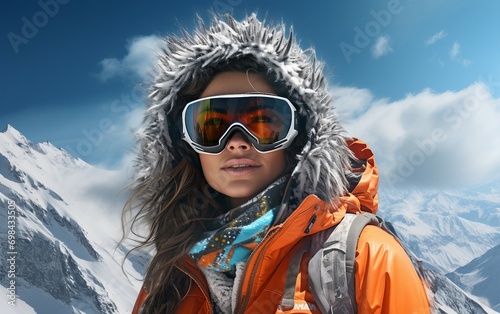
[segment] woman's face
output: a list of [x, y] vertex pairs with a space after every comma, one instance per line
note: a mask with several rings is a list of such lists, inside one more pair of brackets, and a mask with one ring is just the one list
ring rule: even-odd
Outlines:
[[[235, 207], [244, 203], [273, 183], [282, 173], [286, 166], [286, 162], [284, 150], [280, 150], [268, 153], [260, 153], [249, 143], [241, 133], [237, 132], [229, 140], [223, 152], [217, 155], [199, 154], [200, 160], [204, 175], [209, 185], [218, 192], [227, 196], [230, 206]], [[224, 72], [215, 76], [200, 96], [200, 98], [226, 94], [253, 93], [257, 91], [261, 93], [275, 93], [272, 87], [259, 75], [255, 73], [229, 72]]]

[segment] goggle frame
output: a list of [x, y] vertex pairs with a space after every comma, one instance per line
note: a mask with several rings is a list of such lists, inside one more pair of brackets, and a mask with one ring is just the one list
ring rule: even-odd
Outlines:
[[[213, 155], [218, 155], [224, 151], [229, 140], [237, 131], [241, 132], [249, 143], [251, 143], [254, 148], [261, 153], [269, 153], [289, 147], [298, 133], [298, 120], [295, 106], [291, 103], [289, 99], [279, 96], [270, 94], [252, 93], [246, 93], [242, 94], [228, 94], [205, 97], [187, 103], [182, 112], [182, 139], [188, 143], [197, 153]], [[270, 98], [287, 104], [290, 109], [290, 121], [287, 133], [282, 139], [272, 143], [260, 144], [258, 137], [253, 134], [245, 125], [237, 121], [232, 122], [220, 137], [217, 145], [209, 146], [201, 145], [191, 138], [190, 134], [186, 125], [186, 116], [189, 107], [206, 100], [215, 99], [227, 99], [242, 98]]]

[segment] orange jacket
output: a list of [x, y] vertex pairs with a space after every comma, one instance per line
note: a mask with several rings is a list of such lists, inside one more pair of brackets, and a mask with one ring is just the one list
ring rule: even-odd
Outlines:
[[[344, 216], [346, 212], [368, 211], [376, 214], [378, 204], [377, 191], [378, 175], [372, 152], [366, 145], [357, 140], [349, 144], [357, 158], [367, 161], [361, 180], [352, 192], [340, 199], [339, 206], [332, 212], [327, 205], [314, 195], [308, 196], [285, 222], [271, 228], [265, 238], [257, 247], [247, 262], [243, 278], [240, 283], [235, 313], [320, 313], [309, 288], [307, 268], [310, 253], [304, 252], [296, 278], [293, 309], [283, 308], [282, 303], [286, 280], [292, 270], [289, 266], [292, 258], [305, 241], [309, 241], [311, 235], [336, 225]], [[355, 275], [356, 300], [358, 313], [430, 313], [430, 308], [425, 289], [405, 251], [393, 237], [377, 227], [367, 226], [360, 235], [356, 252]], [[191, 259], [186, 257], [178, 267], [193, 280], [190, 291], [178, 308], [178, 313], [212, 313], [212, 309], [208, 285], [202, 273]], [[132, 313], [137, 313], [148, 294], [141, 290]], [[317, 217], [309, 233], [305, 233], [315, 213]]]

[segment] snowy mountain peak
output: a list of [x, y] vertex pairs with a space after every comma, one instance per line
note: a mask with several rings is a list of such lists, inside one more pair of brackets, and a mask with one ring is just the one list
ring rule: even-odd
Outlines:
[[90, 170], [92, 167], [80, 159], [76, 159], [63, 149], [57, 148], [49, 142], [39, 143], [34, 143], [30, 141], [16, 129], [9, 124], [0, 135], [0, 174], [7, 179], [23, 185], [16, 188], [17, 194], [28, 197], [29, 192], [37, 189], [43, 187], [53, 191], [60, 189], [66, 174], [79, 170]]
[[48, 142], [35, 144], [29, 140], [20, 132], [15, 128], [9, 124], [0, 134], [0, 141], [2, 144], [0, 148], [2, 152], [10, 151], [11, 154], [15, 153], [22, 151], [25, 153], [30, 154], [32, 149], [39, 151], [44, 154], [47, 154], [47, 151], [42, 150], [44, 146], [48, 146], [49, 151], [55, 148], [57, 150], [53, 145]]
[[[138, 290], [124, 275], [120, 266], [122, 256], [126, 250], [123, 246], [117, 249], [114, 230], [119, 229], [120, 223], [119, 215], [122, 205], [114, 201], [122, 185], [116, 183], [123, 178], [115, 172], [95, 168], [81, 160], [73, 157], [66, 151], [55, 147], [50, 143], [33, 143], [9, 124], [0, 135], [0, 207], [15, 206], [16, 210], [15, 248], [6, 247], [7, 241], [2, 241], [0, 245], [2, 253], [14, 250], [19, 258], [16, 264], [15, 285], [19, 303], [37, 313], [129, 313]], [[10, 283], [7, 279], [5, 260], [0, 260], [0, 286], [9, 287]], [[140, 277], [131, 262], [127, 260], [123, 266], [135, 279]], [[0, 225], [0, 239], [7, 239], [7, 223]], [[9, 218], [5, 209], [0, 214], [0, 221], [6, 222]], [[4, 304], [0, 304], [0, 313], [6, 313]]]
[[9, 124], [8, 124], [6, 128], [1, 132], [0, 133], [0, 139], [3, 141], [8, 141], [12, 143], [23, 143], [27, 144], [31, 142], [22, 134], [19, 131]]
[[36, 153], [47, 156], [52, 159], [55, 159], [56, 161], [68, 166], [85, 167], [86, 163], [82, 160], [78, 158], [75, 158], [66, 151], [64, 149], [55, 147], [52, 143], [48, 142], [38, 143], [34, 143], [29, 140], [21, 133], [19, 131], [9, 124], [0, 134], [0, 153], [9, 155], [10, 156], [16, 156], [17, 159], [23, 156], [38, 157]]

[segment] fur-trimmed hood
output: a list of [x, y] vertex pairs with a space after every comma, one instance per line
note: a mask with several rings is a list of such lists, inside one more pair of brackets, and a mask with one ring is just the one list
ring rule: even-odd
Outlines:
[[350, 167], [351, 154], [346, 144], [346, 135], [338, 120], [331, 103], [331, 98], [327, 83], [323, 74], [323, 64], [316, 60], [313, 49], [304, 50], [299, 47], [291, 30], [287, 37], [285, 25], [270, 26], [258, 20], [254, 13], [241, 21], [237, 21], [228, 15], [223, 19], [216, 18], [208, 28], [201, 19], [196, 30], [190, 33], [184, 32], [179, 36], [166, 36], [158, 58], [157, 73], [151, 85], [148, 98], [149, 102], [145, 118], [145, 125], [139, 134], [141, 151], [136, 163], [136, 171], [135, 183], [139, 184], [152, 176], [160, 176], [179, 162], [182, 154], [177, 147], [181, 139], [176, 125], [181, 118], [174, 113], [181, 111], [175, 109], [186, 104], [177, 100], [178, 93], [210, 68], [214, 68], [226, 61], [246, 57], [252, 58], [276, 77], [280, 84], [284, 84], [288, 90], [288, 97], [298, 108], [299, 115], [304, 119], [307, 136], [306, 143], [297, 157], [298, 162], [294, 172], [297, 183], [294, 193], [299, 199], [309, 194], [315, 194], [322, 199], [328, 201], [334, 200], [345, 193], [348, 185], [346, 172]]

